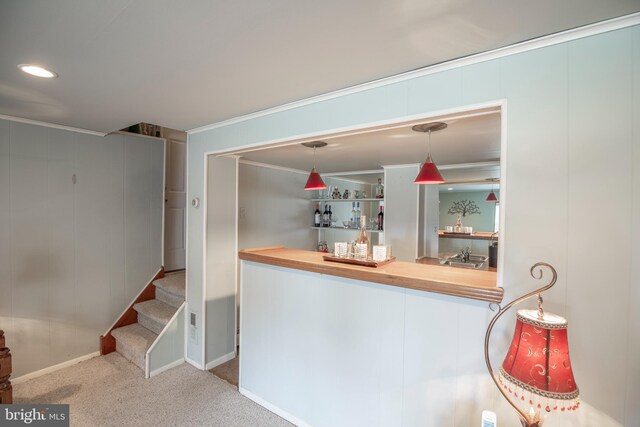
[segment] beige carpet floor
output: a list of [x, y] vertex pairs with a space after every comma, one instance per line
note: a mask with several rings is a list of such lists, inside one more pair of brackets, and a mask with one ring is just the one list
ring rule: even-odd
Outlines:
[[112, 353], [106, 356], [98, 357], [14, 386], [14, 403], [70, 403], [71, 426], [233, 426], [290, 426], [291, 424], [239, 394], [237, 388], [206, 371], [200, 371], [188, 364], [184, 364], [149, 379], [144, 379], [141, 371], [117, 353]]

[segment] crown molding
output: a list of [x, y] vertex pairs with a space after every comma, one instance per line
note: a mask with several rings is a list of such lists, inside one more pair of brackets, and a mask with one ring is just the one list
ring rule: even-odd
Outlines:
[[633, 26], [640, 25], [640, 12], [631, 14], [575, 28], [521, 42], [500, 48], [459, 58], [361, 84], [273, 107], [189, 130], [187, 130], [187, 134], [191, 135], [242, 122], [272, 114], [289, 110], [355, 93], [401, 82], [412, 79], [461, 67], [488, 61], [567, 42], [607, 32], [613, 31]]
[[107, 133], [100, 132], [79, 128], [51, 123], [28, 119], [5, 115], [0, 114], [0, 119], [21, 123], [28, 124], [50, 128], [68, 131], [78, 133], [86, 134], [103, 137], [107, 135]]
[[239, 158], [239, 163], [252, 166], [265, 168], [288, 172], [306, 175], [308, 175], [310, 171], [306, 171], [290, 168], [274, 165], [258, 162], [248, 160], [244, 159], [239, 156], [224, 156], [227, 157], [235, 157]]

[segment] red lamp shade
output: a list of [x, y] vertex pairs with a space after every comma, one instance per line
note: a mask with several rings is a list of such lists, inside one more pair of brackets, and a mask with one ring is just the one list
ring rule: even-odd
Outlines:
[[440, 184], [445, 182], [436, 165], [433, 161], [430, 152], [414, 182], [417, 184]]
[[327, 188], [327, 186], [324, 182], [319, 174], [314, 167], [311, 172], [309, 176], [308, 180], [303, 190], [319, 190]]
[[530, 407], [536, 407], [550, 412], [552, 410], [569, 411], [577, 409], [579, 405], [579, 391], [574, 379], [570, 361], [567, 334], [567, 321], [563, 318], [546, 312], [540, 320], [536, 310], [519, 310], [513, 339], [508, 352], [500, 369], [500, 381], [505, 390], [514, 395], [517, 401]]
[[492, 189], [491, 192], [490, 192], [485, 200], [485, 202], [498, 202], [498, 199], [496, 195]]

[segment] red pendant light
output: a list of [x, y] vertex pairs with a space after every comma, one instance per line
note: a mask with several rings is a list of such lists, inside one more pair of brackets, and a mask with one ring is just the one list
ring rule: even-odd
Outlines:
[[324, 182], [319, 174], [314, 167], [311, 172], [309, 176], [308, 180], [304, 188], [306, 190], [321, 190], [327, 188], [327, 186]]
[[322, 179], [320, 175], [316, 170], [315, 153], [315, 149], [318, 148], [323, 147], [327, 145], [327, 143], [320, 141], [313, 141], [311, 142], [302, 143], [303, 146], [308, 147], [314, 149], [314, 165], [310, 173], [309, 177], [305, 186], [304, 190], [308, 191], [313, 190], [321, 190], [327, 188], [327, 186]]
[[430, 152], [427, 158], [421, 169], [414, 182], [417, 184], [440, 184], [445, 182], [436, 165], [433, 161]]
[[494, 194], [493, 183], [500, 181], [499, 180], [499, 178], [488, 178], [485, 180], [492, 182], [491, 190], [486, 199], [485, 198], [485, 202], [496, 203], [500, 202], [499, 201], [495, 193]]
[[413, 181], [417, 184], [441, 184], [445, 182], [436, 165], [433, 161], [430, 151], [431, 147], [431, 132], [441, 130], [446, 128], [448, 124], [441, 122], [434, 122], [432, 123], [420, 124], [412, 127], [412, 130], [419, 132], [426, 132], [429, 136], [429, 152], [427, 158], [415, 180]]

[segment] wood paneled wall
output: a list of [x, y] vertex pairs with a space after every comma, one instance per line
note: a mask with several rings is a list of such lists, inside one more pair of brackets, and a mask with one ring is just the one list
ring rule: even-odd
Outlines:
[[13, 378], [98, 351], [98, 339], [162, 266], [162, 232], [164, 140], [131, 135], [116, 134], [102, 137], [4, 120], [0, 120], [0, 326], [13, 339], [11, 348], [14, 359]]
[[[203, 152], [325, 132], [343, 128], [501, 100], [506, 100], [506, 185], [501, 185], [501, 201], [507, 219], [500, 246], [504, 254], [504, 284], [506, 301], [533, 288], [528, 268], [537, 261], [548, 261], [558, 269], [559, 281], [545, 298], [547, 310], [568, 317], [572, 360], [583, 404], [574, 415], [548, 417], [545, 426], [599, 426], [640, 425], [640, 315], [640, 149], [640, 25], [429, 74], [320, 101], [192, 134], [189, 138], [189, 198], [201, 196], [204, 182]], [[450, 426], [468, 426], [477, 423], [483, 408], [496, 408], [504, 426], [518, 423], [512, 410], [500, 403], [502, 398], [495, 392], [479, 390], [476, 379], [488, 379], [482, 360], [482, 336], [486, 323], [473, 318], [453, 316], [454, 309], [464, 312], [471, 309], [465, 305], [433, 302], [443, 317], [431, 319], [435, 325], [431, 335], [417, 336], [407, 363], [415, 363], [417, 371], [404, 379], [426, 389], [408, 390], [403, 405], [407, 415], [402, 425], [425, 425], [419, 414], [444, 414], [438, 423]], [[201, 212], [189, 208], [189, 267], [188, 304], [200, 304], [201, 286], [203, 221]], [[512, 323], [505, 322], [495, 334], [500, 355], [499, 337], [512, 335]], [[476, 341], [472, 353], [456, 343], [468, 336]], [[456, 364], [450, 369], [430, 369], [445, 357]], [[417, 310], [418, 318], [429, 315], [430, 299], [424, 297], [425, 311]], [[200, 343], [189, 343], [188, 351], [197, 355]], [[294, 400], [298, 390], [279, 388], [277, 392], [288, 392]], [[605, 336], [606, 345], [594, 344], [594, 338]], [[283, 384], [282, 377], [272, 387]]]

